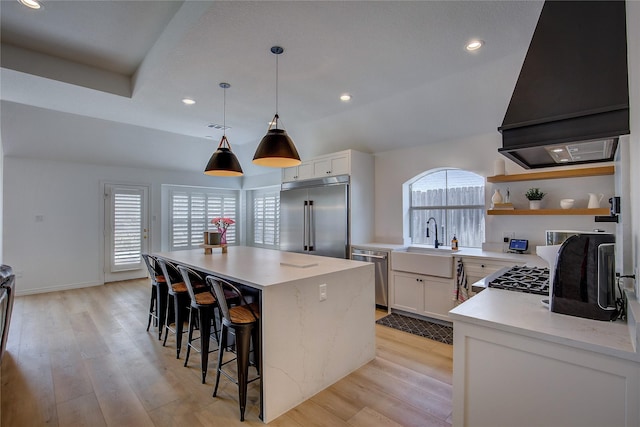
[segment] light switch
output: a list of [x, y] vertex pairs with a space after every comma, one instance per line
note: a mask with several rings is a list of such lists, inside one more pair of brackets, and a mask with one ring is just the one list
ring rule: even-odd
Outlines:
[[319, 300], [321, 301], [325, 301], [327, 298], [327, 286], [326, 284], [323, 284], [319, 285]]

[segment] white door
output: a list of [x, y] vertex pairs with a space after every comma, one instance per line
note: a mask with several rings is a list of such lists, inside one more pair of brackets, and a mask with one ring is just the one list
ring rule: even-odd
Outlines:
[[148, 187], [142, 186], [105, 184], [104, 192], [105, 208], [105, 223], [104, 227], [105, 245], [105, 282], [133, 279], [147, 276], [146, 266], [140, 254], [149, 252]]

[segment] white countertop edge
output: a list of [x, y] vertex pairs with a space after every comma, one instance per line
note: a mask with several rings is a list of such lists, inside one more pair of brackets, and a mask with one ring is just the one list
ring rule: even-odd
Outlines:
[[550, 312], [540, 301], [543, 296], [488, 288], [449, 312], [449, 316], [454, 322], [459, 321], [517, 334], [636, 362], [640, 362], [640, 355], [635, 351], [626, 322], [621, 321], [611, 322], [594, 320]]

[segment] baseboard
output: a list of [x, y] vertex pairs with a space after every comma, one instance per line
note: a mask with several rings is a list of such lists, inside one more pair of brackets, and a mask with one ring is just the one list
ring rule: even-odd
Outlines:
[[21, 296], [53, 292], [59, 291], [76, 289], [89, 287], [100, 286], [104, 284], [103, 282], [86, 282], [83, 283], [59, 285], [42, 288], [31, 289], [23, 290], [20, 289], [18, 283], [16, 283], [16, 296]]

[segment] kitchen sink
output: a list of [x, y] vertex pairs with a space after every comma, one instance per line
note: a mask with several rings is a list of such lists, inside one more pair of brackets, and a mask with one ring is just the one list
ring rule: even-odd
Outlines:
[[443, 247], [441, 246], [437, 248], [433, 247], [425, 246], [409, 246], [408, 248], [400, 250], [399, 252], [421, 253], [430, 254], [439, 254], [448, 255], [446, 254], [452, 255], [453, 252], [450, 247]]
[[392, 270], [447, 278], [453, 278], [453, 253], [450, 248], [410, 247], [406, 249], [391, 252], [391, 266]]

